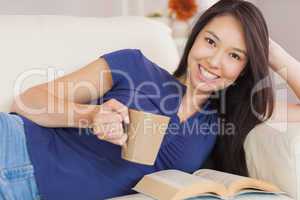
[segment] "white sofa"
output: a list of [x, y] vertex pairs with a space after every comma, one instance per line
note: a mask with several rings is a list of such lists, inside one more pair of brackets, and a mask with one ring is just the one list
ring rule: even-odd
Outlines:
[[[124, 48], [140, 48], [146, 56], [170, 72], [174, 71], [179, 61], [179, 56], [169, 28], [163, 24], [140, 17], [91, 18], [86, 18], [63, 16], [37, 16], [1, 15], [0, 20], [0, 51], [1, 81], [0, 88], [1, 94], [0, 111], [7, 112], [13, 96], [21, 92], [35, 84], [49, 80], [64, 73], [68, 73], [83, 66], [107, 52]], [[300, 200], [300, 149], [297, 144], [300, 144], [300, 125], [294, 123], [282, 124], [269, 123], [260, 125], [251, 131], [245, 143], [245, 147], [248, 167], [252, 177], [260, 178], [277, 184], [282, 190], [286, 191], [291, 198]], [[290, 199], [285, 197], [277, 197], [271, 199]]]

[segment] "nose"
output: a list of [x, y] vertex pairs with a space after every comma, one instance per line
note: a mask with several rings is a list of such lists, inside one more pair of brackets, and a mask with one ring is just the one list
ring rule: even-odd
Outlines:
[[215, 52], [209, 57], [208, 61], [209, 63], [211, 68], [215, 68], [216, 69], [220, 68], [222, 57], [223, 54], [222, 51], [219, 51], [221, 50]]

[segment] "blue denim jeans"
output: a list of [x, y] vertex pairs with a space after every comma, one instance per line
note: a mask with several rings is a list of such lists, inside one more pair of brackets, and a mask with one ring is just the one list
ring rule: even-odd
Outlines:
[[0, 112], [0, 200], [36, 200], [40, 199], [34, 175], [34, 171], [28, 155], [26, 144], [26, 138], [25, 138], [23, 122], [21, 118], [15, 115]]

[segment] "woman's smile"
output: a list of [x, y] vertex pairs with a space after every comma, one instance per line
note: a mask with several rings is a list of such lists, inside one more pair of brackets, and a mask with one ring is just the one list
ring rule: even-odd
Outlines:
[[207, 83], [212, 83], [217, 81], [215, 80], [217, 80], [221, 77], [208, 71], [200, 64], [198, 64], [198, 72], [197, 76], [200, 81], [203, 81]]

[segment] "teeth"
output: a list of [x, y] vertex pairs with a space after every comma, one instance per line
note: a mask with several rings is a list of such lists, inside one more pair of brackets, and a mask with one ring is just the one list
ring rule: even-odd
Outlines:
[[203, 76], [208, 79], [211, 80], [218, 78], [218, 76], [213, 74], [212, 74], [199, 65], [199, 67]]

